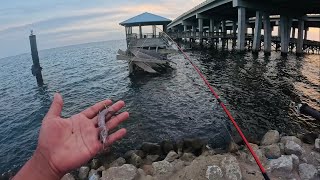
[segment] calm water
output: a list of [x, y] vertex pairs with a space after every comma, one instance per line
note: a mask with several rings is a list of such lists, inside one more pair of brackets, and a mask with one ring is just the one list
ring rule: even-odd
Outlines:
[[[38, 131], [42, 120], [50, 105], [54, 92], [59, 92], [63, 95], [65, 104], [62, 116], [66, 117], [78, 112], [100, 100], [110, 97], [114, 100], [123, 99], [127, 102], [126, 110], [131, 112], [130, 120], [122, 125], [128, 129], [129, 134], [122, 142], [115, 145], [115, 150], [122, 152], [138, 146], [143, 141], [159, 142], [164, 139], [180, 139], [184, 137], [200, 137], [210, 140], [213, 147], [222, 147], [228, 139], [228, 133], [225, 127], [228, 121], [224, 113], [216, 104], [209, 92], [190, 65], [178, 53], [169, 57], [177, 63], [176, 70], [157, 76], [148, 76], [128, 77], [127, 63], [115, 59], [118, 48], [125, 49], [125, 41], [111, 41], [109, 42], [93, 43], [46, 50], [39, 52], [45, 83], [45, 87], [37, 87], [35, 78], [31, 75], [31, 54], [26, 54], [0, 59], [0, 173], [17, 168], [31, 156], [37, 142]], [[319, 131], [320, 125], [311, 118], [296, 114], [291, 102], [306, 102], [320, 111], [320, 84], [319, 80], [320, 55], [307, 55], [301, 58], [290, 55], [286, 59], [281, 58], [279, 53], [274, 53], [270, 58], [265, 58], [262, 54], [254, 57], [250, 52], [240, 55], [236, 53], [210, 50], [189, 52], [191, 57], [205, 74], [227, 105], [247, 136], [251, 138], [258, 138], [269, 129], [277, 129], [288, 134], [309, 131]], [[111, 94], [112, 89], [119, 82], [117, 90]]]

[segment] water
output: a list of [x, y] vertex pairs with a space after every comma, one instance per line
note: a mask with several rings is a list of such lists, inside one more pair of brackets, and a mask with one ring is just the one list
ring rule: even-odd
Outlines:
[[[26, 54], [0, 59], [0, 173], [19, 168], [32, 154], [36, 146], [38, 133], [41, 122], [50, 105], [54, 92], [60, 92], [64, 98], [63, 116], [67, 117], [103, 99], [110, 97], [114, 100], [123, 99], [127, 102], [126, 110], [130, 111], [130, 120], [121, 126], [126, 127], [129, 133], [123, 141], [115, 145], [114, 150], [121, 152], [137, 147], [144, 141], [159, 142], [165, 139], [180, 139], [184, 137], [199, 137], [209, 139], [212, 147], [222, 147], [229, 140], [225, 125], [229, 121], [199, 77], [189, 64], [178, 54], [169, 56], [177, 63], [176, 70], [158, 76], [142, 75], [129, 78], [127, 63], [115, 59], [117, 50], [126, 48], [125, 41], [108, 41], [110, 42], [93, 43], [39, 51], [45, 87], [37, 87], [35, 78], [31, 73], [31, 54]], [[258, 139], [269, 129], [276, 129], [287, 134], [311, 131], [319, 131], [320, 123], [309, 117], [298, 115], [294, 110], [291, 102], [306, 102], [320, 111], [319, 55], [307, 55], [300, 59], [291, 54], [286, 59], [280, 58], [280, 53], [273, 53], [271, 57], [266, 58], [262, 55], [254, 56], [250, 53], [241, 54], [210, 50], [188, 52], [194, 62], [198, 65], [221, 96], [249, 139]], [[113, 88], [119, 82], [118, 87], [114, 93], [110, 94]]]

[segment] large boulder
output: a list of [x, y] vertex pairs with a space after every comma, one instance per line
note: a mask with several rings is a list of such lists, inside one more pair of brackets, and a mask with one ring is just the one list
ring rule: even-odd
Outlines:
[[163, 141], [162, 141], [160, 145], [163, 153], [166, 154], [167, 154], [171, 151], [174, 150], [176, 145], [175, 146], [174, 142], [167, 140]]
[[159, 178], [160, 179], [161, 179], [168, 176], [173, 173], [174, 168], [172, 164], [171, 164], [167, 161], [164, 160], [162, 161], [152, 163], [152, 166], [154, 170], [154, 174], [153, 175]]
[[263, 145], [270, 145], [276, 143], [278, 143], [280, 139], [280, 135], [278, 131], [276, 130], [269, 130], [263, 137], [260, 144]]
[[270, 159], [276, 159], [280, 157], [281, 156], [281, 152], [280, 148], [278, 144], [274, 144], [270, 145], [263, 147], [264, 152], [266, 157]]
[[242, 178], [241, 170], [239, 164], [237, 160], [234, 156], [230, 155], [223, 158], [223, 160], [221, 162], [221, 166], [225, 171], [225, 175], [227, 179], [234, 180], [241, 180]]
[[280, 142], [284, 144], [285, 144], [289, 141], [292, 141], [300, 145], [301, 147], [302, 145], [302, 141], [298, 138], [294, 136], [285, 136], [281, 137], [281, 138]]
[[207, 166], [206, 177], [209, 180], [222, 180], [223, 178], [223, 173], [222, 169], [218, 166], [217, 165], [213, 165], [211, 166]]
[[78, 177], [82, 180], [87, 179], [90, 169], [90, 168], [86, 166], [82, 166], [81, 168], [80, 166]]
[[301, 146], [293, 141], [287, 141], [287, 143], [285, 145], [285, 154], [289, 155], [294, 154], [298, 156], [301, 156], [303, 152], [303, 150]]
[[166, 161], [171, 162], [172, 162], [180, 156], [174, 151], [170, 151], [167, 155], [165, 159]]
[[299, 174], [301, 179], [304, 180], [313, 180], [320, 179], [319, 175], [318, 177], [317, 175], [318, 171], [315, 166], [314, 166], [310, 164], [309, 164], [304, 163], [299, 165]]
[[125, 164], [126, 162], [126, 160], [124, 158], [120, 157], [119, 158], [113, 161], [110, 165], [110, 167], [119, 167]]
[[75, 179], [72, 174], [68, 173], [64, 175], [61, 179], [62, 180], [75, 180]]
[[274, 159], [270, 161], [268, 166], [270, 171], [277, 174], [291, 174], [293, 169], [293, 160], [292, 156], [287, 155], [283, 155], [277, 159]]
[[320, 152], [320, 138], [317, 138], [315, 141], [315, 147], [314, 147], [316, 151]]
[[159, 155], [163, 154], [161, 152], [161, 146], [155, 143], [144, 142], [141, 147], [141, 150], [146, 154], [157, 155]]
[[101, 180], [133, 180], [138, 176], [138, 172], [136, 167], [133, 165], [129, 164], [125, 164], [120, 167], [112, 167], [102, 172], [102, 176]]

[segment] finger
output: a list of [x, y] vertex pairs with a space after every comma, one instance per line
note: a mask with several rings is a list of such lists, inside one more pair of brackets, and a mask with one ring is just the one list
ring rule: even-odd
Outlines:
[[[109, 106], [108, 111], [112, 114], [107, 114], [107, 116], [111, 116], [110, 115], [112, 116], [118, 111], [124, 107], [125, 105], [124, 101], [119, 101], [115, 103], [110, 107]], [[97, 124], [98, 122], [98, 116], [95, 116], [93, 119], [94, 124]], [[106, 120], [108, 120], [107, 118]]]
[[107, 145], [105, 146], [109, 146], [111, 145], [115, 142], [121, 139], [126, 135], [127, 131], [125, 128], [123, 128], [119, 130], [109, 136], [108, 135], [107, 141]]
[[112, 101], [110, 100], [106, 100], [102, 101], [92, 106], [81, 112], [83, 114], [88, 118], [91, 119], [95, 117], [99, 112], [100, 111], [106, 107], [107, 106], [111, 105], [112, 103]]
[[63, 99], [61, 95], [59, 93], [55, 93], [54, 96], [53, 101], [48, 112], [46, 116], [50, 118], [53, 117], [60, 117], [61, 115], [62, 110], [63, 106]]
[[107, 129], [111, 130], [118, 126], [121, 123], [129, 118], [129, 114], [128, 112], [124, 112], [114, 117], [109, 121], [108, 121], [106, 125], [107, 127]]

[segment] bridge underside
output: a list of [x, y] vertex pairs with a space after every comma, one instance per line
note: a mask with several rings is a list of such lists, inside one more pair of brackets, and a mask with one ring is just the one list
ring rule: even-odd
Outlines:
[[[320, 28], [320, 15], [306, 15], [309, 14], [320, 14], [320, 0], [307, 0], [296, 2], [292, 2], [292, 0], [265, 0], [261, 1], [251, 0], [208, 0], [180, 16], [168, 25], [169, 32], [182, 33], [189, 33], [194, 39], [198, 39], [202, 44], [207, 32], [207, 34], [222, 33], [223, 38], [227, 35], [227, 31], [230, 30], [230, 35], [232, 34], [236, 39], [236, 47], [239, 51], [244, 50], [247, 32], [248, 27], [252, 29], [253, 37], [253, 45], [252, 50], [255, 51], [261, 49], [261, 42], [264, 42], [264, 51], [269, 54], [271, 50], [271, 35], [274, 28], [272, 27], [278, 26], [278, 38], [280, 38], [281, 50], [284, 55], [287, 54], [290, 43], [290, 34], [294, 39], [296, 36], [295, 31], [297, 27], [296, 53], [299, 54], [303, 53], [304, 39], [307, 39], [307, 32], [309, 27], [316, 27]], [[263, 28], [263, 38], [261, 34]]]

